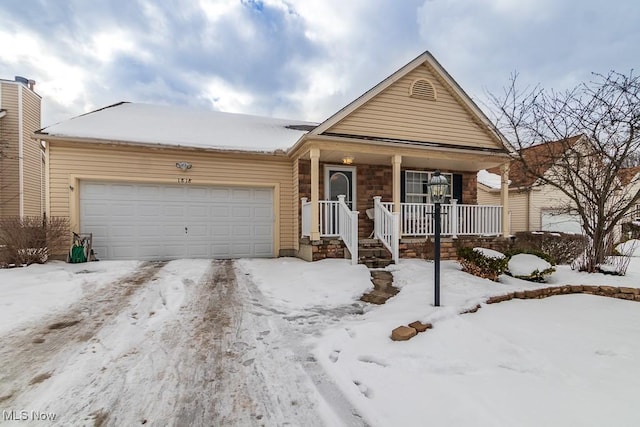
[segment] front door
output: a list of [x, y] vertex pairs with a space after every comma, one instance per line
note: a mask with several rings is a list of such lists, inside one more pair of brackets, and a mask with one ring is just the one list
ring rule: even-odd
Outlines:
[[338, 195], [345, 195], [345, 202], [352, 211], [356, 209], [356, 167], [340, 166], [329, 166], [325, 166], [325, 200], [338, 200]]

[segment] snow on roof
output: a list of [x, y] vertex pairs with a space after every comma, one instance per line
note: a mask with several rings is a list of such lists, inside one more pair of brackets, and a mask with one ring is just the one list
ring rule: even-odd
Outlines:
[[477, 176], [477, 181], [482, 184], [490, 188], [497, 189], [501, 189], [501, 176], [487, 171], [488, 170], [482, 170], [478, 171]]
[[194, 109], [185, 107], [165, 106], [123, 102], [94, 111], [41, 129], [38, 134], [60, 137], [85, 138], [101, 140], [214, 149], [267, 152], [287, 149], [293, 146], [301, 136], [317, 125], [316, 123]]

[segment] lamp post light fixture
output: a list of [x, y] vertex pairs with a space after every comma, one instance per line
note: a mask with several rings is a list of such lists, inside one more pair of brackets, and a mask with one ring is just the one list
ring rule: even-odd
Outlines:
[[439, 171], [435, 171], [432, 176], [429, 183], [429, 190], [431, 201], [434, 205], [434, 218], [435, 224], [434, 235], [435, 239], [434, 244], [434, 306], [440, 306], [440, 245], [441, 223], [441, 203], [443, 203], [448, 192], [448, 188], [449, 184], [445, 176], [441, 175]]

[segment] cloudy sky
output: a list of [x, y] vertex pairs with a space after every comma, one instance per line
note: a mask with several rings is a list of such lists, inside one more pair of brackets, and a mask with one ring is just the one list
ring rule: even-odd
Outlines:
[[524, 84], [539, 84], [546, 88], [565, 89], [590, 79], [591, 72], [605, 73], [611, 70], [627, 73], [640, 62], [640, 2], [632, 0], [341, 0], [0, 0], [0, 78], [13, 79], [17, 74], [37, 81], [36, 90], [43, 97], [43, 126], [120, 101], [191, 106], [225, 111], [313, 121], [322, 121], [427, 49], [431, 52], [476, 102], [483, 104], [487, 92], [499, 93], [516, 71]]

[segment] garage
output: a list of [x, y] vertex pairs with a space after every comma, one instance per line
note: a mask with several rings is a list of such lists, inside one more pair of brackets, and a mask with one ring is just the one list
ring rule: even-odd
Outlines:
[[542, 230], [545, 231], [559, 232], [575, 234], [582, 234], [583, 232], [580, 217], [574, 214], [564, 213], [556, 210], [546, 209], [541, 212], [541, 220]]
[[273, 190], [269, 188], [145, 184], [133, 183], [81, 181], [80, 186], [80, 233], [93, 233], [93, 247], [99, 259], [131, 259], [148, 260], [190, 258], [219, 258], [274, 257], [274, 221]]

